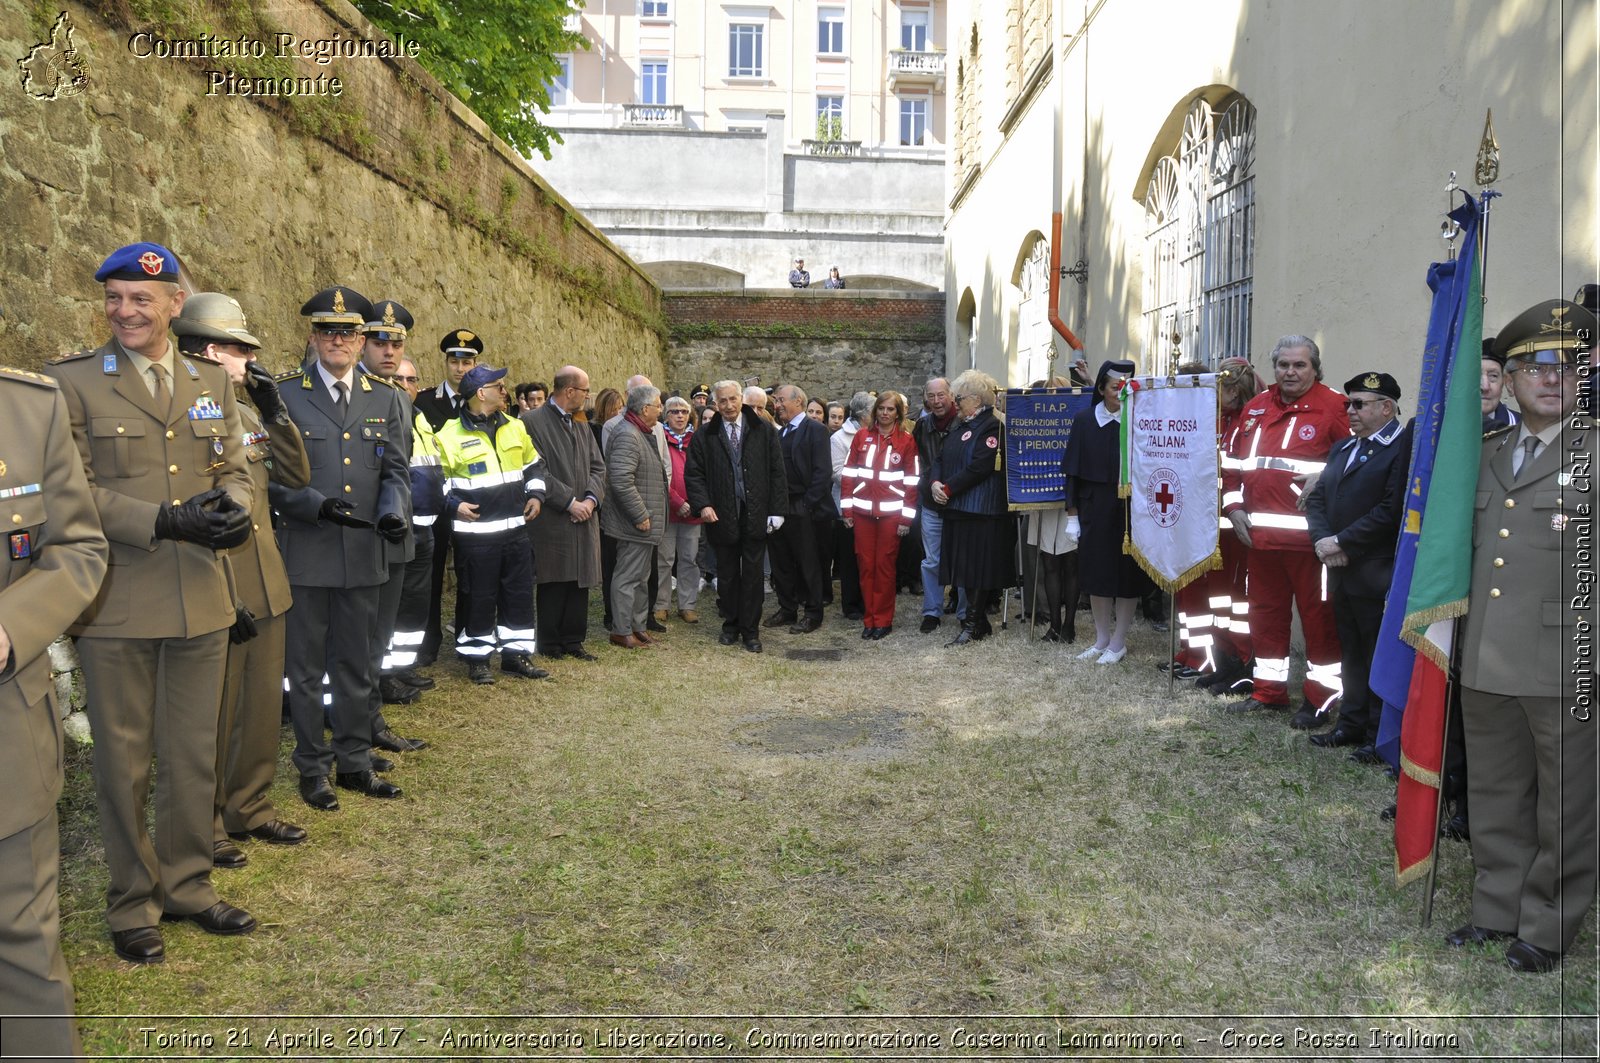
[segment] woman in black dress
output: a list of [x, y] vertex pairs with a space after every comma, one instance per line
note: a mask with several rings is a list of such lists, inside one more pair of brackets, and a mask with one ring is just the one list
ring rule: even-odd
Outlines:
[[1000, 589], [1014, 585], [1014, 523], [1008, 511], [1002, 457], [1004, 450], [1003, 427], [993, 408], [999, 384], [982, 371], [970, 370], [957, 377], [950, 387], [957, 406], [958, 420], [949, 433], [940, 456], [944, 480], [936, 480], [929, 486], [934, 502], [944, 509], [939, 576], [943, 584], [955, 584], [967, 593], [967, 613], [962, 617], [960, 633], [946, 645], [961, 645], [987, 637], [993, 631], [986, 612]]
[[1101, 664], [1115, 664], [1126, 656], [1126, 637], [1139, 599], [1153, 588], [1152, 581], [1122, 549], [1127, 527], [1127, 503], [1117, 495], [1120, 472], [1120, 389], [1124, 380], [1136, 370], [1133, 362], [1108, 360], [1098, 369], [1092, 406], [1075, 417], [1063, 460], [1069, 528], [1078, 525], [1080, 585], [1089, 594], [1096, 631], [1095, 645], [1077, 656]]

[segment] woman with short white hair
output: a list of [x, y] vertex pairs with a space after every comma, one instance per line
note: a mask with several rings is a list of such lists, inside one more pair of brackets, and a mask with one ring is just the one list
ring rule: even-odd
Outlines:
[[991, 376], [975, 369], [962, 373], [951, 385], [959, 419], [945, 440], [940, 466], [946, 479], [931, 483], [932, 500], [943, 509], [944, 522], [940, 558], [940, 581], [955, 584], [967, 592], [967, 612], [961, 619], [961, 631], [946, 645], [962, 645], [985, 638], [993, 632], [986, 613], [998, 590], [1015, 584], [1013, 522], [1008, 513], [1004, 474], [1004, 428], [993, 406], [1001, 387]]

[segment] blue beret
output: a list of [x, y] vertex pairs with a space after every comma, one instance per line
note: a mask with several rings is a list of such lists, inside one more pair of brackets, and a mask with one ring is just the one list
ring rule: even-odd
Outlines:
[[476, 394], [479, 389], [485, 385], [499, 380], [507, 375], [509, 369], [503, 368], [498, 369], [483, 365], [479, 365], [467, 371], [463, 376], [458, 390], [463, 397], [469, 398]]
[[141, 242], [119, 248], [108, 256], [94, 275], [96, 282], [103, 282], [110, 279], [163, 281], [178, 282], [179, 259], [171, 250], [155, 243]]

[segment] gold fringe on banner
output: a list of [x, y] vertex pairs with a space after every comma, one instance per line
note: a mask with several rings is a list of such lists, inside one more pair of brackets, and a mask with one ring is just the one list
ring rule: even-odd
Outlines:
[[1208, 572], [1223, 567], [1223, 562], [1219, 547], [1208, 557], [1181, 573], [1173, 580], [1168, 580], [1154, 568], [1137, 548], [1132, 548], [1125, 539], [1125, 550], [1163, 591], [1174, 593]]
[[1407, 869], [1400, 866], [1398, 853], [1395, 860], [1397, 887], [1403, 887], [1417, 880], [1426, 876], [1433, 867], [1437, 845], [1430, 851], [1427, 857]]
[[1448, 676], [1451, 670], [1449, 659], [1436, 645], [1426, 638], [1426, 630], [1434, 623], [1446, 620], [1454, 620], [1466, 615], [1468, 603], [1466, 599], [1459, 599], [1406, 615], [1400, 633], [1400, 638], [1433, 663]]
[[1442, 781], [1439, 773], [1421, 766], [1405, 756], [1402, 750], [1401, 761], [1401, 768], [1407, 776], [1436, 790], [1440, 790]]

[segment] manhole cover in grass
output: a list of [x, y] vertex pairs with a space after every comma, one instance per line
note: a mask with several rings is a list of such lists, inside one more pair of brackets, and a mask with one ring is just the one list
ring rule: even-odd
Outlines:
[[873, 758], [891, 755], [905, 745], [906, 734], [902, 724], [906, 714], [889, 707], [828, 717], [789, 717], [749, 721], [735, 728], [733, 737], [742, 745], [756, 748], [769, 753], [817, 756], [824, 755], [842, 755], [857, 758]]
[[790, 660], [805, 661], [832, 661], [836, 662], [841, 660], [843, 651], [839, 649], [790, 649], [785, 651], [785, 657]]

